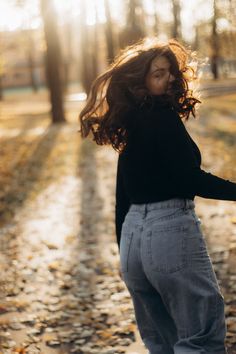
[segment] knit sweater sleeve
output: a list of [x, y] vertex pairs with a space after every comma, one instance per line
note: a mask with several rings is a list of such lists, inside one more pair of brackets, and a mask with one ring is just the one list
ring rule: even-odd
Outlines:
[[236, 183], [221, 178], [203, 170], [199, 165], [196, 159], [190, 139], [186, 129], [179, 115], [170, 109], [167, 114], [160, 115], [155, 121], [155, 137], [156, 141], [155, 145], [161, 154], [163, 166], [168, 172], [177, 190], [182, 191], [186, 191], [205, 198], [223, 200], [236, 201]]
[[121, 171], [121, 160], [119, 155], [117, 166], [116, 188], [116, 195], [115, 214], [115, 218], [116, 236], [119, 249], [120, 249], [120, 242], [122, 225], [126, 215], [129, 209], [130, 205], [129, 197], [128, 196], [125, 189], [123, 178]]

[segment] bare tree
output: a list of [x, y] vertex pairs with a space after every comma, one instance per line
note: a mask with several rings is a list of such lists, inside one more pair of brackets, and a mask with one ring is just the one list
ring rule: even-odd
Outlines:
[[154, 16], [154, 20], [153, 31], [155, 35], [157, 35], [159, 31], [159, 22], [157, 10], [157, 1], [155, 0], [152, 1], [154, 15], [152, 16]]
[[172, 34], [173, 38], [180, 39], [181, 37], [181, 27], [180, 10], [180, 0], [172, 0], [173, 16], [173, 29]]
[[30, 78], [31, 86], [34, 92], [36, 92], [38, 91], [38, 87], [35, 75], [35, 45], [34, 41], [33, 34], [32, 30], [27, 30], [25, 34], [26, 34], [26, 38], [27, 56], [30, 73]]
[[194, 41], [192, 45], [192, 49], [197, 50], [199, 49], [199, 38], [200, 40], [199, 35], [199, 26], [196, 24], [194, 28], [195, 30], [195, 32]]
[[52, 119], [53, 123], [58, 123], [65, 122], [65, 118], [64, 114], [62, 94], [61, 66], [62, 65], [59, 39], [57, 31], [57, 26], [55, 12], [53, 4], [53, 0], [41, 0], [41, 11], [44, 24], [44, 28], [46, 44], [47, 47], [45, 61], [46, 59], [46, 74], [48, 85], [50, 91], [50, 95], [52, 111]]
[[145, 36], [145, 24], [144, 26], [145, 21], [144, 20], [145, 16], [141, 0], [127, 0], [127, 18], [125, 30], [121, 33], [120, 38], [120, 43], [121, 47], [131, 44], [139, 40]]
[[4, 100], [3, 99], [3, 89], [2, 80], [2, 76], [0, 73], [0, 101]]
[[111, 62], [113, 61], [115, 55], [114, 50], [113, 32], [112, 29], [112, 22], [109, 4], [108, 0], [104, 0], [105, 10], [106, 18], [106, 22], [105, 33], [106, 37], [107, 49], [108, 61]]
[[4, 97], [3, 94], [3, 83], [2, 80], [3, 82], [2, 78], [4, 73], [4, 62], [1, 54], [0, 57], [0, 101], [2, 101]]
[[66, 49], [66, 53], [64, 53], [63, 58], [63, 66], [64, 70], [63, 81], [63, 90], [65, 94], [68, 90], [69, 82], [70, 78], [71, 66], [72, 61], [73, 63], [72, 44], [72, 30], [71, 25], [70, 18], [68, 15], [64, 28]]
[[217, 30], [217, 16], [218, 18], [217, 9], [216, 0], [213, 0], [213, 10], [212, 25], [212, 29], [211, 42], [212, 46], [211, 65], [211, 69], [213, 76], [215, 80], [218, 79], [219, 75], [218, 67], [219, 49], [219, 42]]
[[81, 10], [80, 15], [80, 30], [81, 46], [80, 50], [81, 56], [81, 60], [80, 71], [82, 84], [86, 93], [88, 94], [90, 87], [90, 80], [89, 65], [88, 61], [91, 59], [88, 56], [88, 33], [86, 23], [86, 19], [87, 15], [86, 6], [83, 0], [80, 3]]
[[[97, 75], [97, 71], [98, 71], [97, 67], [98, 45], [98, 32], [97, 23], [93, 26], [87, 26], [86, 20], [87, 16], [87, 12], [86, 3], [82, 0], [80, 3], [81, 8], [80, 23], [81, 47], [81, 57], [80, 55], [81, 61], [80, 72], [82, 84], [86, 93], [89, 93], [92, 82]], [[97, 20], [97, 12], [96, 14], [96, 22]]]
[[92, 81], [97, 77], [98, 73], [98, 65], [99, 41], [99, 37], [100, 31], [98, 23], [98, 10], [96, 6], [95, 11], [95, 23], [92, 29], [91, 34], [90, 42], [91, 42], [90, 48], [91, 64], [91, 73], [92, 77], [91, 79]]

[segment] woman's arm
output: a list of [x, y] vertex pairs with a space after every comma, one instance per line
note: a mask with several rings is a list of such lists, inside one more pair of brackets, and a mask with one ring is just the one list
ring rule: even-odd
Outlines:
[[205, 171], [200, 168], [195, 155], [190, 138], [183, 123], [178, 114], [171, 110], [167, 110], [165, 114], [160, 114], [155, 120], [155, 133], [158, 151], [160, 152], [164, 167], [169, 173], [171, 179], [178, 191], [186, 191], [202, 197], [212, 199], [236, 201], [236, 183], [224, 179]]

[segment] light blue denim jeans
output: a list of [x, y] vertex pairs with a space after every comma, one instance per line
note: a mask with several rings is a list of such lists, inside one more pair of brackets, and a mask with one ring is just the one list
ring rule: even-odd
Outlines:
[[217, 281], [207, 249], [205, 240], [202, 232], [200, 219], [196, 216], [194, 200], [175, 198], [160, 202], [143, 204], [131, 204], [122, 226], [120, 249], [120, 268], [123, 280], [130, 294], [133, 303], [136, 322], [141, 337], [150, 354], [223, 354], [227, 353], [225, 345], [226, 328], [224, 310], [224, 300]]

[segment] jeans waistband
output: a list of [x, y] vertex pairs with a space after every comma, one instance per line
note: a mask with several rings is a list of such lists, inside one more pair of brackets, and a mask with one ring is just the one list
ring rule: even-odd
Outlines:
[[172, 198], [172, 199], [161, 201], [148, 203], [138, 204], [131, 204], [129, 211], [140, 211], [140, 212], [144, 211], [146, 212], [151, 210], [162, 209], [179, 207], [185, 209], [194, 209], [195, 205], [194, 201], [190, 199]]

